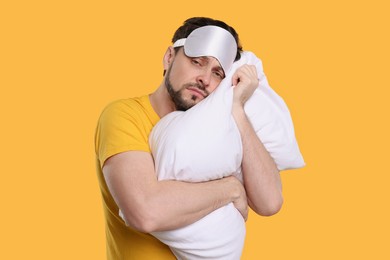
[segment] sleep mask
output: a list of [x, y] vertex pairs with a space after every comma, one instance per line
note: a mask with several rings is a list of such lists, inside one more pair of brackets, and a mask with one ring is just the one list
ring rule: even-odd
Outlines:
[[226, 75], [229, 70], [235, 59], [237, 51], [237, 45], [235, 40], [232, 34], [228, 31], [218, 26], [208, 25], [210, 26], [204, 26], [196, 29], [189, 34], [187, 38], [183, 38], [176, 41], [173, 45], [173, 47], [179, 47], [184, 46], [184, 52], [186, 56], [191, 57], [195, 57], [210, 56], [216, 58], [219, 62]]

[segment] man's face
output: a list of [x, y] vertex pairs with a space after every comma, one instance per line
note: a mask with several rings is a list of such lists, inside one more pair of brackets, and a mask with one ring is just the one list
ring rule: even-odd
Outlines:
[[218, 62], [219, 61], [212, 57], [198, 57], [194, 58], [188, 57], [184, 54], [183, 49], [180, 49], [175, 56], [175, 57], [168, 69], [165, 79], [165, 84], [170, 95], [175, 105], [177, 110], [185, 111], [195, 105], [208, 96], [211, 92], [215, 90], [225, 76], [223, 70]]

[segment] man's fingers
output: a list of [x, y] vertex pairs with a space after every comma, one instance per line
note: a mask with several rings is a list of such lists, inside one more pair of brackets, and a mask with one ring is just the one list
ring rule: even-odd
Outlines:
[[257, 81], [258, 83], [258, 79], [256, 67], [253, 65], [243, 65], [235, 72], [232, 78], [232, 82], [234, 86], [238, 85], [240, 83], [245, 85], [252, 84], [256, 84]]

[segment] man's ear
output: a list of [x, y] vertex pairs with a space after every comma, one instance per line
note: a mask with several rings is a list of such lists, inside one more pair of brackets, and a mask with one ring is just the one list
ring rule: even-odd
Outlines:
[[168, 70], [169, 67], [173, 61], [175, 56], [175, 51], [173, 47], [171, 46], [170, 45], [167, 49], [163, 59], [163, 63], [164, 71]]

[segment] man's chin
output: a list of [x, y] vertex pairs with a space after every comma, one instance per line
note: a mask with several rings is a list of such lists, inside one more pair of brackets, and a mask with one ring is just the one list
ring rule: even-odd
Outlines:
[[203, 98], [205, 97], [201, 97], [194, 95], [193, 95], [190, 100], [190, 101], [187, 102], [187, 104], [191, 107], [195, 106], [196, 105], [205, 99]]

